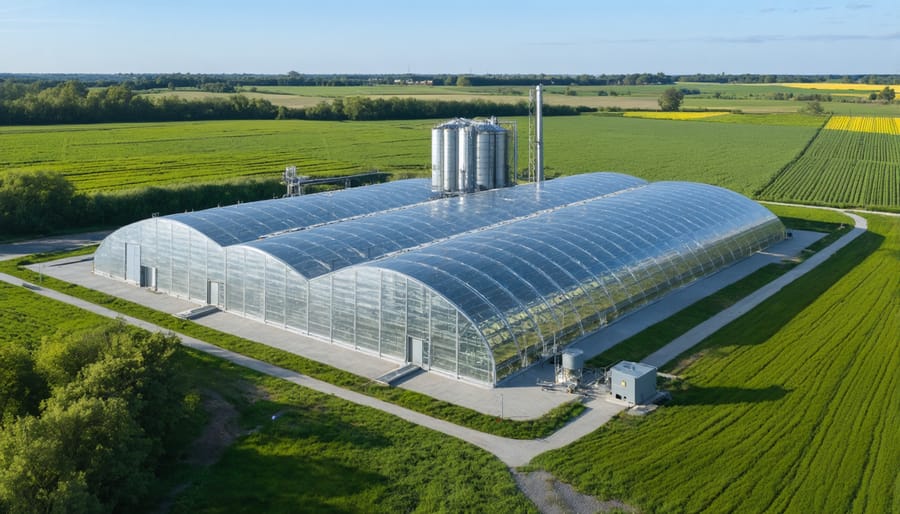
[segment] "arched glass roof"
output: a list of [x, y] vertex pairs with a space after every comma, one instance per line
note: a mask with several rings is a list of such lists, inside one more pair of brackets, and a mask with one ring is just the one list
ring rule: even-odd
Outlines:
[[294, 230], [426, 201], [431, 197], [430, 181], [426, 179], [409, 179], [362, 187], [295, 197], [251, 202], [164, 217], [179, 222], [196, 230], [222, 246], [226, 246], [253, 240], [266, 235], [288, 230]]
[[623, 174], [606, 172], [571, 176], [548, 181], [540, 185], [529, 184], [443, 199], [386, 212], [382, 212], [308, 230], [291, 232], [268, 238], [246, 242], [245, 246], [252, 247], [278, 258], [309, 279], [347, 266], [372, 260], [386, 254], [427, 244], [462, 233], [487, 227], [647, 184], [643, 180]]
[[783, 238], [784, 228], [778, 219], [764, 207], [736, 193], [718, 187], [695, 183], [659, 182], [555, 210], [545, 214], [469, 233], [363, 265], [396, 271], [420, 281], [453, 304], [474, 323], [491, 348], [497, 364], [497, 378], [504, 376], [503, 365], [515, 370], [545, 345], [565, 344], [593, 330], [620, 313], [744, 257]]

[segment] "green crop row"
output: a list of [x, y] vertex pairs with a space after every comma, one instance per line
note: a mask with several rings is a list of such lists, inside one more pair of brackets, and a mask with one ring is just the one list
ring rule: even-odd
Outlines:
[[619, 499], [648, 512], [897, 512], [900, 506], [897, 472], [900, 467], [900, 408], [900, 344], [900, 276], [886, 271], [896, 268], [900, 242], [900, 220], [871, 215], [868, 232], [814, 270], [685, 354], [673, 370], [682, 379], [674, 385], [672, 403], [643, 418], [619, 417], [595, 433], [567, 447], [539, 456], [532, 465], [544, 467], [588, 494]]
[[793, 163], [761, 191], [760, 197], [771, 200], [845, 207], [858, 207], [883, 210], [900, 210], [900, 137], [895, 135], [841, 130], [822, 130], [800, 159]]

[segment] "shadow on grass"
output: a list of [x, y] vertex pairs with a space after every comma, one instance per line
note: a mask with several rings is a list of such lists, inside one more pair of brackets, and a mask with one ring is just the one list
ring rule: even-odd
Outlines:
[[763, 343], [768, 340], [836, 283], [878, 249], [884, 241], [884, 236], [867, 231], [820, 265], [785, 287], [773, 296], [697, 345], [683, 353], [663, 367], [667, 371], [679, 371], [694, 361], [691, 357], [700, 354], [714, 353], [725, 347], [739, 345], [755, 345]]
[[761, 389], [734, 387], [692, 387], [687, 390], [676, 395], [675, 404], [680, 405], [721, 405], [747, 403], [758, 403], [776, 401], [785, 397], [790, 391], [779, 386], [771, 386]]
[[268, 438], [264, 447], [247, 441], [230, 450], [224, 459], [204, 476], [197, 485], [176, 501], [174, 513], [215, 512], [244, 513], [252, 514], [263, 513], [325, 512], [334, 513], [357, 512], [354, 507], [362, 503], [358, 497], [379, 497], [379, 492], [390, 485], [387, 476], [365, 470], [325, 455], [313, 455], [294, 449], [303, 442], [286, 440], [282, 438]]
[[387, 476], [372, 470], [372, 466], [365, 464], [367, 454], [389, 447], [392, 443], [388, 437], [350, 417], [341, 402], [327, 401], [300, 406], [284, 403], [261, 400], [248, 407], [244, 421], [255, 427], [228, 450], [220, 461], [196, 477], [191, 488], [176, 499], [174, 513], [203, 512], [269, 513], [294, 512], [357, 512], [356, 506], [367, 503], [369, 498], [380, 498], [391, 485]]

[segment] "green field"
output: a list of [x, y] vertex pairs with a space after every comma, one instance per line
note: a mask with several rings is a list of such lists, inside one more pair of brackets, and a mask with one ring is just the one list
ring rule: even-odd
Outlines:
[[5, 149], [0, 158], [0, 169], [54, 170], [65, 174], [78, 189], [84, 191], [106, 191], [156, 185], [196, 182], [213, 182], [240, 177], [269, 177], [278, 181], [285, 166], [296, 165], [301, 173], [313, 175], [341, 175], [378, 168], [402, 174], [407, 173], [423, 174], [430, 166], [430, 122], [377, 122], [355, 123], [292, 121], [225, 121], [215, 122], [81, 125], [0, 128], [0, 147]]
[[697, 347], [671, 371], [679, 374], [671, 404], [644, 418], [620, 417], [591, 435], [567, 447], [538, 457], [532, 464], [547, 469], [586, 493], [623, 500], [649, 512], [900, 512], [900, 445], [896, 436], [900, 433], [900, 344], [900, 275], [885, 271], [896, 269], [900, 252], [900, 219], [870, 216], [869, 231], [849, 247]]
[[619, 171], [650, 180], [687, 180], [715, 184], [749, 195], [799, 153], [816, 129], [809, 126], [782, 126], [753, 124], [729, 124], [710, 121], [671, 121], [595, 116], [569, 118], [549, 118], [545, 120], [545, 168], [548, 176], [595, 171]]
[[[81, 191], [110, 191], [154, 185], [217, 181], [241, 177], [268, 177], [277, 181], [285, 166], [296, 165], [299, 173], [316, 176], [345, 174], [376, 169], [394, 173], [398, 177], [428, 175], [430, 168], [430, 128], [436, 121], [344, 122], [282, 120], [12, 127], [0, 127], [0, 169], [52, 170], [62, 172]], [[814, 133], [816, 120], [797, 122], [793, 113], [784, 117], [786, 126], [763, 124], [754, 115], [730, 116], [732, 123], [689, 121], [666, 121], [597, 116], [555, 117], [545, 119], [545, 159], [548, 176], [607, 170], [628, 173], [651, 180], [695, 180], [721, 185], [748, 194], [765, 184], [776, 172], [797, 155]], [[519, 119], [519, 169], [527, 167], [527, 120]]]
[[[791, 164], [758, 194], [762, 198], [779, 201], [825, 205], [839, 207], [860, 207], [879, 210], [900, 210], [900, 134], [878, 133], [854, 130], [839, 130], [827, 128], [822, 130], [805, 151], [801, 158]], [[866, 118], [850, 118], [855, 121]]]

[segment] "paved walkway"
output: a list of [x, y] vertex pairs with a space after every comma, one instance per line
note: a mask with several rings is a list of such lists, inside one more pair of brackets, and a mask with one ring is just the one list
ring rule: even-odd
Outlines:
[[[239, 365], [362, 405], [378, 409], [409, 421], [464, 440], [489, 451], [511, 467], [527, 464], [535, 455], [565, 446], [592, 432], [627, 406], [611, 402], [604, 398], [591, 398], [586, 401], [587, 410], [578, 418], [547, 438], [531, 440], [518, 440], [499, 437], [463, 427], [358, 393], [276, 366], [226, 350], [188, 336], [175, 333], [186, 346], [222, 358]], [[703, 329], [696, 328], [647, 358], [644, 362], [663, 364], [700, 341], [732, 320], [751, 309], [786, 285], [822, 262], [864, 232], [867, 226], [864, 218], [848, 213], [855, 221], [855, 228], [839, 240], [767, 286], [702, 324]], [[171, 332], [158, 326], [64, 294], [28, 283], [12, 276], [0, 273], [0, 280], [16, 285], [25, 285], [37, 293], [110, 318], [119, 318], [130, 324], [152, 331]]]
[[52, 252], [57, 252], [94, 244], [98, 244], [112, 231], [98, 231], [88, 233], [54, 236], [41, 239], [0, 244], [0, 260], [7, 260], [37, 253]]
[[867, 230], [867, 221], [862, 217], [852, 213], [844, 212], [854, 220], [855, 226], [851, 231], [832, 244], [816, 253], [811, 257], [781, 276], [757, 290], [738, 302], [701, 323], [644, 359], [643, 362], [659, 368], [705, 339], [729, 323], [735, 320], [778, 292], [787, 285], [816, 267], [859, 236]]

